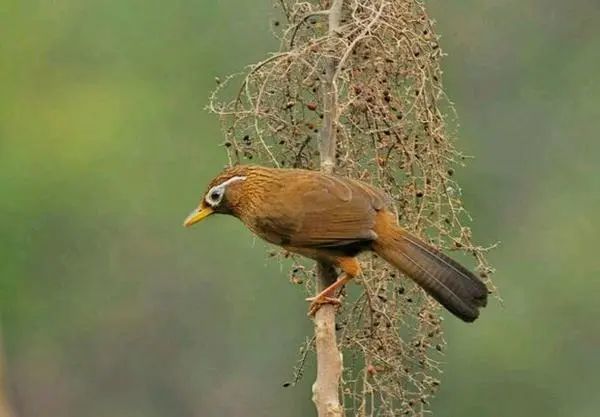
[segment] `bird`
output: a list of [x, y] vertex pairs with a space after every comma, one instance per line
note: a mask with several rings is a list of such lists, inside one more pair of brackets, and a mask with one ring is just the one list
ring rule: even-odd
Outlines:
[[214, 214], [224, 214], [236, 217], [252, 232], [264, 240], [288, 251], [338, 268], [341, 272], [337, 280], [314, 297], [306, 298], [311, 302], [310, 313], [314, 313], [323, 304], [340, 302], [336, 296], [337, 290], [362, 272], [357, 255], [371, 250], [416, 283], [451, 313], [466, 322], [472, 322], [479, 317], [479, 309], [486, 306], [488, 293], [486, 285], [473, 273], [456, 261], [400, 226], [391, 199], [384, 191], [365, 182], [347, 177], [307, 169], [277, 168], [240, 164], [226, 168], [211, 181], [197, 208], [185, 219], [184, 226], [189, 227]]

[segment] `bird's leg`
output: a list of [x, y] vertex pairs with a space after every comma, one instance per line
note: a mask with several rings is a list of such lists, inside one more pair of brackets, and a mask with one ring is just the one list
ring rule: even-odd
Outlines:
[[342, 302], [336, 297], [336, 292], [338, 288], [343, 288], [346, 283], [360, 273], [360, 265], [356, 258], [346, 257], [348, 258], [339, 258], [337, 261], [338, 266], [342, 269], [343, 272], [334, 283], [329, 286], [313, 297], [307, 298], [306, 300], [311, 302], [309, 309], [309, 314], [310, 316], [314, 315], [321, 305], [326, 304], [334, 304], [338, 305]]

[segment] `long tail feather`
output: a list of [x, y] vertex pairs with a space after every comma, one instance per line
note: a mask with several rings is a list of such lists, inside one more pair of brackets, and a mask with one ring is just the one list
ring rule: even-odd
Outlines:
[[484, 283], [471, 272], [454, 260], [412, 235], [396, 226], [390, 233], [389, 229], [384, 236], [380, 236], [374, 244], [373, 249], [383, 258], [417, 283], [430, 295], [452, 313], [466, 322], [473, 322], [479, 315], [479, 308], [486, 306], [488, 291]]

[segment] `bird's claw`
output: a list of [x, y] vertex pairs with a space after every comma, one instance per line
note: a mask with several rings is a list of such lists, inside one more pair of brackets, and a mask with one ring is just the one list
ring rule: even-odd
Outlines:
[[305, 300], [311, 302], [309, 309], [308, 316], [313, 317], [316, 313], [320, 309], [322, 305], [326, 304], [339, 305], [341, 304], [341, 300], [339, 298], [327, 296], [316, 296], [307, 298]]

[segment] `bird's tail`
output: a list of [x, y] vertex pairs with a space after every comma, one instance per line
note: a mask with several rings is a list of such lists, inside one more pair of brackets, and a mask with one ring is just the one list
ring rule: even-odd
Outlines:
[[486, 306], [488, 291], [484, 283], [471, 272], [454, 260], [397, 226], [392, 226], [388, 224], [385, 231], [381, 233], [373, 245], [373, 250], [383, 258], [417, 283], [430, 295], [452, 313], [466, 322], [473, 322], [479, 315], [479, 308]]

